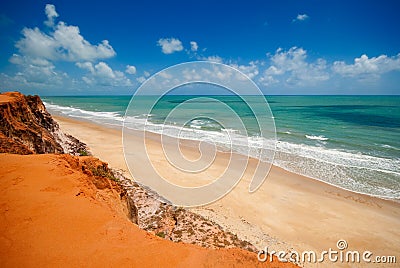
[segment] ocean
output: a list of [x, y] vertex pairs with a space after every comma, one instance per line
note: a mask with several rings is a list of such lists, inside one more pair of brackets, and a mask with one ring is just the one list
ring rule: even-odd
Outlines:
[[[400, 96], [265, 96], [270, 106], [275, 122], [277, 139], [274, 164], [287, 170], [353, 191], [391, 199], [400, 199]], [[238, 152], [256, 156], [257, 146], [262, 138], [252, 114], [240, 98], [233, 96], [200, 96], [168, 95], [161, 98], [149, 115], [144, 108], [156, 100], [152, 96], [140, 96], [135, 106], [128, 115], [134, 115], [125, 127], [142, 130], [145, 123], [148, 131], [173, 135], [177, 131], [170, 131], [181, 125], [185, 127], [179, 133], [181, 138], [215, 142], [220, 150], [231, 148]], [[126, 109], [132, 96], [75, 96], [73, 97], [42, 97], [48, 110], [52, 113], [88, 120], [101, 124], [119, 126], [123, 124]], [[186, 120], [187, 109], [182, 105], [171, 121], [168, 114], [179, 105], [193, 99], [198, 96], [203, 104], [211, 99], [225, 103], [238, 114], [245, 126], [245, 133], [231, 119], [231, 115], [225, 112], [211, 102], [206, 111], [203, 106], [190, 105], [190, 115], [197, 112], [203, 115], [190, 121]], [[243, 141], [248, 141], [256, 150], [245, 150]], [[226, 138], [227, 133], [236, 137], [232, 145]], [[220, 124], [221, 120], [229, 123], [229, 129]], [[263, 96], [252, 96], [255, 104]]]

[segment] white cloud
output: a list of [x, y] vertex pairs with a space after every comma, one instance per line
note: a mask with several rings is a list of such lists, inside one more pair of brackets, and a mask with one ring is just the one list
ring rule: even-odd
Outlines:
[[281, 75], [285, 72], [284, 71], [283, 69], [279, 69], [275, 66], [271, 66], [264, 72], [268, 75], [272, 75], [272, 76], [277, 75]]
[[23, 37], [16, 43], [16, 47], [19, 49], [20, 53], [27, 56], [43, 58], [49, 60], [82, 61], [82, 60], [91, 61], [112, 57], [116, 55], [114, 50], [107, 40], [103, 40], [99, 45], [91, 45], [80, 33], [79, 27], [75, 26], [68, 26], [63, 22], [59, 22], [54, 31], [47, 34], [42, 32], [37, 28], [23, 28], [22, 33]]
[[142, 82], [146, 81], [146, 78], [142, 76], [139, 77], [135, 79], [140, 83], [144, 83]]
[[14, 64], [21, 65], [26, 64], [30, 65], [43, 66], [48, 66], [53, 65], [51, 62], [44, 59], [38, 58], [31, 58], [19, 55], [20, 54], [13, 54], [9, 61]]
[[96, 71], [97, 76], [114, 79], [116, 76], [111, 68], [104, 62], [100, 62], [94, 66]]
[[136, 74], [136, 67], [131, 65], [127, 65], [126, 68], [125, 72], [129, 74], [133, 74], [132, 75]]
[[343, 76], [352, 77], [369, 75], [371, 79], [372, 78], [378, 78], [381, 74], [392, 71], [396, 70], [400, 70], [400, 54], [392, 57], [388, 57], [387, 55], [382, 55], [375, 57], [370, 58], [365, 54], [360, 57], [354, 59], [354, 64], [347, 64], [342, 61], [335, 61], [332, 68], [334, 72], [339, 74]]
[[327, 64], [325, 60], [319, 59], [314, 62], [307, 62], [307, 51], [301, 48], [293, 47], [287, 51], [283, 51], [280, 47], [274, 55], [270, 56], [271, 66], [264, 71], [264, 76], [259, 80], [264, 84], [268, 85], [279, 82], [278, 78], [285, 79], [285, 83], [289, 85], [296, 85], [301, 86], [313, 84], [319, 81], [324, 81], [329, 79], [329, 75], [327, 71]]
[[222, 63], [223, 61], [224, 60], [220, 57], [215, 55], [216, 56], [211, 56], [205, 57], [201, 56], [197, 57], [198, 60], [202, 60], [214, 62], [218, 63]]
[[191, 47], [191, 51], [196, 52], [198, 50], [198, 46], [197, 42], [193, 41], [190, 42]]
[[218, 63], [222, 63], [223, 61], [224, 60], [220, 57], [215, 55], [216, 56], [210, 56], [206, 58], [206, 60]]
[[212, 79], [212, 80], [220, 82], [227, 82], [238, 81], [238, 76], [233, 76], [236, 72], [232, 69], [224, 66], [225, 65], [213, 65], [211, 69], [209, 68], [205, 68], [199, 71], [204, 80]]
[[[150, 75], [151, 74], [147, 71], [144, 71], [142, 76], [136, 78], [136, 81], [140, 83], [141, 83], [145, 82]], [[163, 72], [162, 74], [164, 74]]]
[[[121, 71], [113, 70], [104, 62], [94, 63], [99, 60], [112, 57], [116, 55], [114, 50], [106, 39], [97, 45], [93, 45], [80, 34], [79, 26], [70, 26], [63, 22], [58, 22], [55, 26], [54, 19], [59, 16], [54, 5], [47, 4], [45, 8], [47, 19], [44, 23], [52, 29], [45, 32], [36, 27], [34, 28], [24, 28], [22, 31], [22, 37], [17, 41], [15, 45], [19, 52], [18, 54], [13, 54], [8, 61], [18, 66], [18, 71], [14, 76], [2, 75], [7, 80], [4, 84], [19, 86], [36, 87], [40, 86], [47, 87], [65, 85], [76, 85], [78, 80], [69, 77], [66, 73], [56, 70], [55, 61], [75, 61], [76, 66], [89, 72], [81, 78], [84, 83], [94, 85], [128, 86], [133, 84]], [[133, 72], [132, 67], [128, 71]]]
[[103, 40], [99, 45], [93, 45], [83, 37], [80, 33], [79, 27], [75, 26], [68, 26], [65, 22], [60, 22], [54, 27], [54, 18], [59, 17], [54, 5], [47, 4], [45, 8], [47, 19], [44, 23], [48, 26], [53, 27], [49, 33], [44, 33], [36, 27], [34, 28], [24, 28], [22, 31], [22, 38], [16, 42], [16, 46], [23, 57], [34, 59], [40, 59], [50, 61], [60, 60], [69, 61], [94, 61], [100, 59], [108, 58], [112, 57], [116, 54], [114, 50], [107, 40]]
[[38, 58], [32, 58], [15, 54], [8, 60], [19, 67], [20, 71], [16, 73], [15, 77], [7, 76], [6, 77], [8, 80], [17, 84], [28, 85], [29, 83], [36, 86], [49, 85], [60, 85], [65, 77], [67, 77], [66, 73], [57, 72], [53, 63], [44, 59]]
[[92, 73], [94, 73], [94, 68], [92, 63], [90, 62], [82, 62], [84, 63], [77, 62], [76, 65], [77, 66], [82, 69], [85, 69], [91, 72]]
[[47, 20], [44, 22], [46, 26], [53, 27], [54, 25], [54, 18], [58, 17], [59, 16], [55, 9], [55, 6], [51, 4], [46, 4], [45, 8], [45, 12], [47, 17]]
[[[252, 61], [248, 64], [250, 65], [243, 65], [231, 64], [229, 65], [237, 69], [242, 72], [246, 75], [251, 79], [252, 79], [258, 75], [259, 73], [259, 69], [257, 65], [257, 62]], [[239, 78], [243, 77], [241, 76], [237, 77]]]
[[94, 80], [89, 78], [85, 76], [83, 76], [82, 79], [85, 83], [89, 85], [93, 85], [94, 84]]
[[[195, 62], [192, 64], [185, 64], [179, 65], [175, 68], [161, 71], [158, 75], [152, 77], [147, 82], [151, 85], [151, 89], [155, 92], [159, 92], [167, 88], [174, 88], [179, 85], [196, 82], [207, 82], [216, 85], [220, 85], [228, 91], [235, 90], [239, 90], [238, 92], [249, 94], [253, 94], [255, 89], [252, 83], [249, 83], [246, 77], [230, 66], [218, 64], [211, 64], [203, 62]], [[237, 66], [238, 68], [247, 70], [251, 69], [253, 73], [256, 73], [255, 69], [256, 62], [241, 67]]]
[[172, 77], [172, 75], [168, 73], [168, 72], [164, 70], [165, 71], [160, 72], [158, 75], [163, 78], [167, 79], [171, 79]]
[[[182, 72], [182, 74], [183, 78], [187, 81], [198, 81], [202, 80], [202, 77], [198, 71], [199, 70], [193, 69], [184, 69]], [[166, 74], [165, 72], [165, 76], [162, 77], [166, 78], [172, 78], [172, 75]], [[161, 72], [160, 75], [162, 74]]]
[[293, 18], [293, 22], [300, 21], [304, 21], [310, 18], [309, 17], [307, 14], [298, 14], [294, 20]]
[[94, 65], [90, 62], [76, 63], [79, 68], [89, 71], [90, 72], [81, 78], [86, 84], [91, 85], [114, 86], [131, 86], [132, 84], [130, 80], [125, 76], [123, 72], [112, 69], [108, 64], [104, 62], [100, 62]]
[[281, 50], [283, 49], [278, 49], [275, 54], [270, 58], [272, 62], [279, 71], [277, 72], [292, 71], [298, 70], [307, 65], [305, 61], [307, 54], [305, 50], [301, 48], [293, 47], [286, 51]]
[[57, 54], [64, 59], [73, 61], [80, 60], [94, 60], [113, 57], [116, 53], [107, 40], [103, 40], [100, 44], [96, 45], [92, 45], [80, 35], [79, 27], [75, 26], [68, 26], [61, 22], [57, 25], [57, 29], [54, 33], [54, 39], [58, 45], [57, 50], [58, 51], [61, 49], [65, 49], [65, 53], [59, 52]]
[[259, 83], [263, 84], [264, 85], [269, 86], [275, 84], [279, 82], [278, 80], [274, 78], [275, 77], [271, 75], [267, 75], [266, 73], [258, 79]]
[[183, 50], [182, 42], [178, 39], [174, 38], [162, 38], [158, 40], [158, 47], [159, 45], [162, 49], [162, 52], [165, 54], [171, 54], [175, 52], [178, 52]]
[[21, 31], [24, 37], [19, 40], [16, 44], [16, 46], [22, 54], [31, 57], [38, 57], [52, 60], [52, 59], [56, 58], [56, 47], [55, 42], [53, 38], [43, 33], [37, 28], [32, 29], [28, 28], [25, 28]]

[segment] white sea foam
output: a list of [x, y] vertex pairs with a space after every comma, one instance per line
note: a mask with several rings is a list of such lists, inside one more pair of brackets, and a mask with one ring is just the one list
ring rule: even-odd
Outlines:
[[393, 146], [385, 144], [381, 145], [382, 148], [392, 149], [396, 150], [400, 150], [400, 148], [397, 148]]
[[119, 113], [115, 112], [108, 112], [92, 111], [84, 110], [79, 108], [69, 107], [52, 104], [45, 102], [43, 102], [48, 110], [53, 111], [60, 112], [61, 114], [77, 118], [87, 119], [92, 120], [99, 123], [106, 123], [118, 125], [121, 125], [124, 120], [122, 116]]
[[193, 124], [191, 124], [190, 127], [192, 128], [201, 129], [201, 126]]
[[[350, 167], [361, 168], [384, 172], [394, 173], [400, 175], [398, 171], [398, 166], [400, 166], [400, 160], [391, 159], [376, 157], [354, 152], [339, 151], [340, 150], [302, 144], [298, 144], [282, 141], [278, 141], [276, 145], [276, 150], [305, 158], [309, 158], [334, 165], [342, 165]], [[227, 129], [221, 132], [198, 129], [190, 129], [177, 126], [157, 124], [147, 121], [145, 130], [161, 134], [170, 135], [176, 137], [195, 140], [211, 139], [222, 145], [228, 141], [234, 145], [239, 146], [249, 146], [253, 148], [262, 148], [268, 150], [272, 150], [274, 146], [272, 142], [261, 137], [255, 136], [246, 137], [236, 133], [236, 131]], [[131, 118], [126, 125], [128, 128], [143, 129], [144, 120], [137, 118]]]
[[310, 135], [306, 135], [304, 136], [308, 139], [314, 140], [325, 141], [329, 139], [330, 138], [327, 138], [322, 135], [318, 136]]
[[238, 133], [238, 130], [234, 129], [224, 128], [222, 129], [221, 130], [221, 131], [229, 133]]

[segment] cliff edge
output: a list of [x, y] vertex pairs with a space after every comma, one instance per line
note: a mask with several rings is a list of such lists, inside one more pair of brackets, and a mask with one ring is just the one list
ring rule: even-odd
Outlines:
[[87, 151], [86, 146], [78, 140], [71, 136], [61, 132], [57, 123], [47, 111], [39, 96], [26, 96], [18, 92], [7, 92], [0, 94], [0, 152], [14, 153], [18, 154], [47, 153], [66, 153], [78, 155]]

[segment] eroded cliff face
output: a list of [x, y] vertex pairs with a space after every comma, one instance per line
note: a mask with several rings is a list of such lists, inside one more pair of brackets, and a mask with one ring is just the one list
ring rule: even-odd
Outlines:
[[124, 189], [129, 202], [128, 204], [131, 212], [131, 220], [141, 228], [165, 239], [173, 241], [199, 245], [208, 248], [241, 248], [253, 252], [257, 252], [257, 248], [249, 242], [241, 240], [234, 234], [224, 230], [221, 226], [202, 216], [180, 207], [176, 207], [155, 192], [124, 177], [116, 171], [113, 171], [113, 175]]
[[21, 154], [44, 153], [68, 153], [77, 154], [86, 150], [86, 146], [74, 138], [61, 132], [57, 123], [47, 111], [39, 96], [26, 96], [18, 92], [8, 92], [0, 95], [0, 152], [4, 152]]
[[[126, 178], [119, 172], [109, 168], [107, 164], [91, 156], [73, 156], [65, 154], [62, 158], [69, 164], [68, 168], [74, 169], [87, 175], [89, 179], [87, 184], [94, 186], [97, 190], [97, 195], [101, 196], [105, 194], [116, 193], [119, 197], [124, 205], [124, 212], [133, 223], [137, 224], [139, 228], [147, 231], [167, 240], [197, 245], [208, 248], [239, 248], [254, 252], [258, 250], [250, 243], [239, 239], [236, 235], [223, 230], [221, 226], [197, 214], [191, 212], [183, 208], [177, 207], [171, 204], [156, 193]], [[83, 192], [76, 195], [86, 194]]]

